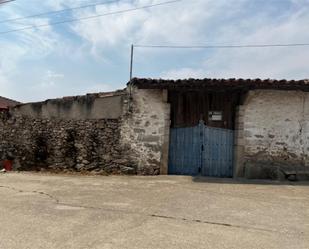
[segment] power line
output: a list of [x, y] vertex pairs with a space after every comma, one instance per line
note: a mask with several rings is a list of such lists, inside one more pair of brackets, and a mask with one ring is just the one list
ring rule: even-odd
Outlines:
[[38, 28], [52, 26], [67, 23], [80, 21], [85, 20], [93, 19], [105, 16], [119, 14], [136, 11], [138, 10], [147, 9], [149, 8], [161, 6], [178, 2], [180, 2], [183, 0], [173, 0], [171, 1], [163, 2], [155, 4], [132, 8], [118, 11], [106, 13], [95, 15], [85, 17], [70, 19], [56, 22], [52, 22], [47, 24], [35, 25], [29, 26], [22, 28], [5, 31], [0, 32], [0, 35], [16, 32], [23, 31], [25, 30]]
[[161, 49], [159, 48], [166, 49], [211, 49], [230, 48], [258, 48], [277, 47], [300, 47], [309, 46], [309, 43], [291, 43], [289, 44], [259, 44], [239, 45], [211, 45], [191, 46], [182, 46], [162, 45], [134, 45], [134, 47], [139, 48], [150, 48]]
[[[46, 12], [32, 15], [20, 17], [9, 19], [4, 20], [0, 20], [0, 23], [14, 22], [15, 21], [27, 19], [37, 17], [48, 15], [57, 14], [68, 11], [70, 11], [87, 8], [94, 7], [96, 6], [109, 4], [119, 2], [119, 0], [116, 0], [112, 1], [108, 1], [100, 3], [92, 4], [85, 5], [76, 7], [61, 9], [62, 10], [52, 11]], [[14, 1], [16, 0], [12, 0], [10, 1]]]
[[12, 2], [16, 0], [4, 0], [2, 1], [0, 0], [0, 5], [6, 3]]

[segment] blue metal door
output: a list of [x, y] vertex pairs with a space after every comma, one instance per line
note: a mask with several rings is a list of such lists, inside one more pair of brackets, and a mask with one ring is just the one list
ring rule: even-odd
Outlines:
[[234, 132], [231, 130], [208, 127], [201, 122], [198, 126], [185, 128], [171, 128], [169, 158], [169, 174], [184, 175], [196, 175], [200, 174], [204, 176], [219, 177], [233, 177], [233, 142]]
[[233, 150], [234, 132], [231, 130], [218, 128], [208, 127], [203, 125], [202, 160], [202, 172], [201, 172], [203, 176], [220, 177], [233, 177]]
[[182, 175], [199, 175], [199, 170], [201, 163], [201, 126], [194, 126], [196, 127], [180, 128], [172, 128], [171, 131], [170, 141], [169, 160], [169, 174]]

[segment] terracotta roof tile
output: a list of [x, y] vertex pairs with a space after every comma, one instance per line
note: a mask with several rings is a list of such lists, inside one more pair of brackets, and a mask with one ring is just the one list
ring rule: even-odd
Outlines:
[[191, 79], [171, 80], [155, 79], [135, 78], [131, 81], [134, 85], [141, 89], [173, 89], [188, 88], [192, 89], [197, 88], [203, 88], [223, 90], [228, 89], [244, 89], [248, 90], [253, 89], [269, 89], [292, 90], [302, 90], [309, 91], [309, 80], [306, 79], [302, 80], [288, 80], [258, 79], [237, 79], [233, 78], [229, 79], [212, 79], [208, 78], [202, 79]]

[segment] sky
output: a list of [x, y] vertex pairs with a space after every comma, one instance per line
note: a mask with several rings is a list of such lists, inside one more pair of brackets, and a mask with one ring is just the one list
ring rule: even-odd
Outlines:
[[[46, 99], [90, 93], [110, 91], [124, 88], [129, 79], [130, 49], [131, 44], [156, 45], [231, 45], [264, 44], [309, 43], [309, 0], [187, 0], [160, 6], [80, 21], [8, 33], [3, 32], [35, 25], [49, 24], [65, 20], [76, 19], [165, 2], [168, 0], [121, 0], [117, 1], [105, 0], [16, 0], [0, 6], [0, 95], [24, 102], [42, 101]], [[168, 49], [136, 48], [134, 53], [133, 76], [138, 77], [174, 79], [183, 78], [245, 78], [300, 79], [309, 78], [309, 47], [286, 47], [282, 48], [185, 49]], [[4, 20], [93, 4], [97, 4], [96, 6], [20, 20], [4, 22]]]

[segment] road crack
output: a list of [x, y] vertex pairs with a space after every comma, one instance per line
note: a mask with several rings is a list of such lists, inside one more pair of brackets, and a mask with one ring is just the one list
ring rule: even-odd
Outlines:
[[68, 207], [77, 208], [97, 210], [105, 211], [110, 212], [115, 212], [127, 214], [135, 214], [153, 218], [164, 219], [176, 220], [185, 222], [205, 224], [232, 228], [236, 228], [243, 229], [259, 231], [277, 233], [283, 233], [280, 231], [263, 228], [253, 227], [226, 223], [216, 222], [205, 220], [195, 219], [191, 219], [180, 217], [170, 216], [155, 214], [140, 212], [125, 210], [123, 210], [107, 208], [92, 206], [82, 205], [71, 204], [63, 202], [62, 202], [57, 198], [52, 195], [42, 191], [27, 191], [18, 189], [13, 187], [0, 185], [0, 188], [3, 188], [11, 190], [16, 192], [23, 193], [32, 193], [40, 195], [47, 197], [51, 200], [57, 205], [60, 205]]
[[251, 230], [255, 230], [268, 232], [272, 232], [276, 233], [279, 231], [269, 229], [261, 228], [246, 226], [229, 224], [229, 223], [214, 222], [210, 221], [196, 219], [192, 219], [177, 217], [160, 215], [154, 214], [149, 215], [152, 217], [166, 219], [177, 220], [181, 220], [187, 222], [199, 223], [212, 225], [228, 227], [234, 228], [238, 228]]
[[42, 195], [48, 197], [48, 198], [53, 200], [56, 204], [59, 204], [60, 202], [58, 199], [51, 195], [42, 191], [28, 191], [22, 190], [12, 187], [8, 186], [4, 186], [0, 185], [0, 188], [3, 188], [15, 191], [15, 192], [24, 193], [32, 193]]

